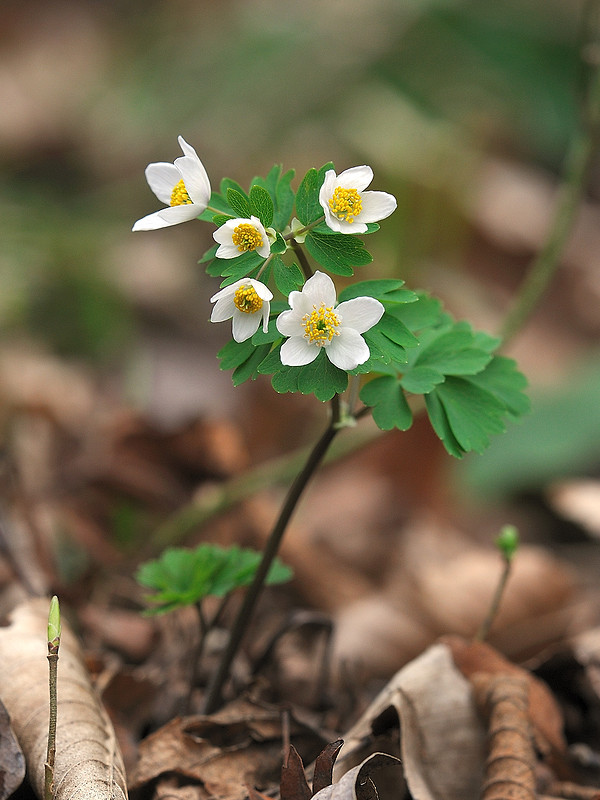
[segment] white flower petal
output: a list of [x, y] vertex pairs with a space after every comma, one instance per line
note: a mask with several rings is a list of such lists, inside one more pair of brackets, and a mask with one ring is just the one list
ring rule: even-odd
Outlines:
[[234, 341], [242, 342], [250, 338], [257, 330], [261, 322], [262, 314], [258, 312], [250, 313], [244, 313], [236, 309], [233, 315], [233, 322], [232, 329]]
[[358, 332], [351, 328], [339, 328], [339, 336], [334, 336], [330, 344], [326, 349], [327, 356], [334, 365], [343, 370], [351, 370], [368, 360], [370, 353], [368, 346], [363, 338]]
[[210, 200], [211, 192], [210, 182], [208, 176], [204, 167], [198, 158], [193, 158], [188, 156], [184, 156], [175, 160], [175, 167], [179, 170], [189, 196], [193, 203], [204, 206], [204, 210], [208, 205]]
[[319, 347], [313, 344], [309, 344], [302, 336], [293, 336], [286, 341], [282, 346], [280, 352], [280, 358], [283, 365], [288, 366], [301, 366], [310, 363], [315, 360], [319, 353]]
[[210, 302], [214, 302], [220, 299], [229, 295], [233, 296], [235, 292], [245, 281], [243, 278], [221, 289], [210, 298]]
[[217, 300], [212, 312], [210, 320], [213, 322], [222, 322], [232, 318], [237, 309], [236, 310], [232, 293], [231, 295], [225, 296]]
[[158, 199], [166, 205], [170, 206], [172, 191], [181, 178], [179, 171], [173, 164], [164, 162], [156, 162], [149, 164], [146, 168], [145, 173], [146, 179], [151, 189]]
[[326, 274], [317, 270], [312, 277], [307, 280], [302, 289], [301, 294], [305, 297], [313, 304], [319, 307], [323, 304], [327, 307], [334, 306], [336, 299], [336, 293], [335, 286], [332, 279]]
[[395, 197], [389, 193], [377, 191], [365, 192], [361, 197], [362, 203], [362, 210], [359, 216], [360, 222], [368, 223], [371, 222], [377, 222], [386, 218], [394, 212], [397, 206], [397, 202]]
[[343, 328], [352, 328], [359, 333], [363, 333], [375, 325], [381, 318], [385, 310], [384, 306], [380, 302], [374, 298], [365, 296], [353, 299], [340, 303], [335, 310], [339, 317]]
[[269, 301], [273, 298], [273, 294], [266, 285], [259, 281], [254, 279], [245, 279], [240, 282], [240, 284], [245, 283], [249, 284], [253, 287], [260, 298], [264, 301]]
[[302, 327], [301, 316], [294, 310], [287, 310], [279, 314], [276, 323], [277, 330], [284, 336], [290, 336], [299, 335], [300, 328]]
[[224, 259], [232, 259], [237, 257], [241, 255], [241, 253], [236, 245], [231, 242], [220, 245], [215, 254], [217, 258]]
[[359, 193], [364, 191], [373, 179], [373, 172], [372, 168], [366, 165], [362, 165], [345, 170], [337, 176], [335, 183], [334, 190], [338, 186], [345, 188], [355, 188]]
[[200, 160], [195, 149], [183, 138], [180, 134], [178, 137], [178, 142], [185, 156], [191, 157]]
[[201, 212], [198, 206], [191, 204], [169, 207], [165, 208], [146, 216], [136, 222], [131, 230], [135, 231], [146, 231], [155, 230], [174, 225], [196, 218]]

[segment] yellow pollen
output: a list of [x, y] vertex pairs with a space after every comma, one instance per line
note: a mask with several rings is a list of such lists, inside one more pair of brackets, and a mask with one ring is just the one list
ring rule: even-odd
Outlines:
[[304, 315], [302, 321], [305, 326], [304, 338], [320, 347], [331, 342], [333, 336], [339, 335], [337, 328], [340, 323], [338, 316], [334, 313], [333, 308], [322, 305], [318, 308], [313, 305], [313, 311]]
[[187, 204], [191, 204], [192, 202], [182, 178], [174, 187], [171, 195], [170, 206], [175, 206]]
[[346, 221], [351, 224], [362, 211], [362, 202], [359, 192], [353, 188], [348, 189], [338, 186], [334, 191], [332, 196], [329, 201], [329, 206], [332, 212], [338, 219]]
[[263, 302], [252, 285], [242, 285], [234, 292], [234, 304], [238, 310], [244, 313], [254, 313], [262, 308]]
[[234, 230], [232, 236], [233, 243], [240, 252], [252, 251], [263, 245], [263, 239], [260, 233], [252, 224], [246, 223], [240, 223]]

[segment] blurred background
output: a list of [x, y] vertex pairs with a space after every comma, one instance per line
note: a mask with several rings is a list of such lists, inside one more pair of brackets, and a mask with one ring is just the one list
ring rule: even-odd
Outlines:
[[[229, 375], [218, 371], [215, 353], [230, 338], [227, 326], [209, 325], [210, 297], [217, 287], [196, 262], [212, 242], [212, 226], [194, 222], [151, 233], [131, 233], [132, 222], [160, 207], [143, 178], [147, 163], [177, 158], [179, 133], [196, 148], [215, 187], [225, 175], [244, 185], [276, 163], [303, 173], [332, 159], [338, 170], [367, 162], [375, 170], [374, 188], [395, 194], [399, 209], [368, 242], [375, 261], [359, 277], [397, 277], [441, 296], [450, 311], [495, 334], [531, 260], [545, 240], [568, 145], [579, 127], [583, 86], [580, 29], [583, 4], [574, 0], [377, 0], [282, 3], [278, 0], [162, 1], [4, 0], [0, 9], [0, 327], [0, 416], [7, 469], [6, 496], [28, 497], [29, 511], [15, 514], [15, 526], [68, 535], [60, 555], [63, 574], [83, 576], [91, 561], [112, 564], [114, 542], [136, 543], [153, 527], [147, 512], [173, 513], [198, 484], [199, 475], [225, 476], [311, 440], [325, 416], [315, 399], [274, 395], [267, 379], [233, 390]], [[600, 172], [596, 160], [560, 273], [534, 318], [509, 348], [532, 384], [533, 415], [499, 439], [485, 456], [453, 463], [421, 421], [407, 434], [390, 434], [381, 450], [370, 451], [370, 467], [396, 484], [391, 494], [403, 503], [384, 523], [411, 516], [415, 506], [469, 509], [467, 526], [487, 535], [504, 516], [502, 504], [533, 497], [538, 523], [525, 531], [535, 541], [546, 529], [550, 482], [575, 476], [592, 482], [600, 510], [596, 480], [600, 461], [600, 270]], [[228, 421], [217, 427], [181, 447], [181, 437], [197, 420]], [[377, 491], [368, 496], [364, 509], [380, 508]], [[171, 471], [175, 450], [180, 458], [177, 482]], [[60, 524], [48, 511], [61, 506]], [[350, 559], [353, 539], [339, 558]], [[372, 553], [371, 578], [379, 570]], [[488, 502], [483, 523], [479, 503]]]

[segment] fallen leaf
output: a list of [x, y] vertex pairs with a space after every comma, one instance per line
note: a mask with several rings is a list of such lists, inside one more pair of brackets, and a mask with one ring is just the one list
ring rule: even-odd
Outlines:
[[338, 755], [343, 745], [343, 739], [339, 739], [331, 743], [327, 744], [323, 750], [315, 760], [313, 780], [313, 794], [316, 794], [324, 788], [332, 784], [333, 776], [333, 768]]
[[[246, 784], [261, 788], [278, 786], [282, 761], [282, 726], [280, 709], [241, 698], [210, 716], [198, 715], [174, 719], [147, 737], [140, 743], [138, 764], [130, 782], [131, 789], [137, 789], [167, 773], [176, 773], [184, 779], [201, 782], [207, 793], [232, 800], [243, 800], [247, 795]], [[290, 735], [303, 755], [313, 759], [325, 743], [313, 731], [290, 716]]]
[[537, 743], [543, 753], [548, 753], [562, 762], [566, 753], [566, 744], [563, 732], [563, 717], [559, 706], [552, 693], [544, 683], [528, 671], [509, 661], [491, 646], [482, 642], [468, 641], [456, 636], [445, 636], [442, 640], [450, 649], [454, 662], [465, 677], [470, 678], [474, 673], [507, 674], [523, 677], [529, 685], [529, 716], [534, 729]]
[[[381, 797], [383, 793], [379, 791], [378, 780], [383, 772], [387, 772], [390, 767], [399, 768], [401, 763], [397, 758], [384, 753], [374, 753], [365, 759], [362, 763], [351, 769], [342, 776], [338, 782], [324, 788], [313, 796], [313, 800], [375, 800]], [[390, 797], [398, 797], [397, 790]]]
[[9, 716], [4, 706], [0, 702], [0, 800], [5, 800], [16, 791], [23, 781], [25, 774], [25, 759], [22, 751], [11, 727]]
[[310, 800], [312, 793], [306, 779], [302, 760], [293, 745], [290, 744], [287, 755], [282, 765], [280, 787], [281, 800]]
[[[126, 800], [127, 792], [123, 765], [112, 725], [90, 682], [76, 638], [63, 618], [58, 668], [58, 699], [55, 768], [54, 772], [55, 800], [72, 800], [84, 796], [88, 800]], [[20, 605], [12, 612], [10, 625], [0, 629], [0, 697], [10, 715], [15, 733], [24, 753], [31, 782], [39, 798], [44, 796], [44, 764], [46, 757], [49, 713], [48, 702], [47, 622], [49, 600], [37, 597]]]
[[421, 800], [478, 800], [484, 761], [484, 730], [473, 701], [470, 685], [454, 664], [449, 646], [438, 642], [407, 665], [394, 676], [344, 738], [345, 743], [334, 768], [334, 776], [341, 773], [364, 755], [365, 747], [378, 742], [376, 737], [386, 731], [398, 737], [405, 779], [412, 796]]

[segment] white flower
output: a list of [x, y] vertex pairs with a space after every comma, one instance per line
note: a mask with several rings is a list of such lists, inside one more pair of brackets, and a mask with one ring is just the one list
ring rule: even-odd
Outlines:
[[338, 177], [334, 170], [327, 170], [319, 195], [319, 201], [325, 213], [325, 222], [331, 230], [342, 233], [363, 233], [367, 231], [367, 223], [377, 222], [391, 215], [397, 206], [396, 199], [390, 194], [378, 191], [364, 191], [373, 179], [373, 170], [368, 166], [364, 165], [344, 170]]
[[361, 297], [342, 302], [336, 307], [336, 291], [332, 279], [318, 270], [304, 285], [301, 291], [292, 291], [289, 296], [290, 310], [282, 312], [277, 319], [277, 328], [282, 335], [290, 337], [281, 347], [280, 356], [282, 364], [289, 366], [301, 366], [312, 362], [319, 354], [322, 346], [331, 363], [343, 370], [351, 370], [368, 360], [370, 353], [369, 348], [361, 334], [373, 327], [381, 318], [385, 309], [379, 301], [371, 297]]
[[232, 328], [234, 341], [242, 342], [250, 338], [258, 329], [262, 319], [263, 331], [267, 332], [270, 309], [270, 301], [274, 296], [265, 284], [257, 280], [244, 278], [224, 288], [215, 294], [211, 299], [215, 304], [210, 318], [212, 322], [221, 322], [233, 318]]
[[169, 207], [143, 217], [134, 224], [132, 230], [154, 230], [170, 226], [194, 219], [205, 211], [210, 201], [211, 189], [207, 173], [195, 150], [179, 135], [178, 140], [184, 155], [176, 159], [173, 164], [164, 162], [151, 163], [147, 166], [145, 173], [148, 184], [158, 199]]
[[245, 252], [256, 250], [261, 257], [266, 258], [270, 255], [270, 243], [268, 234], [258, 217], [252, 216], [248, 219], [240, 218], [228, 220], [213, 233], [214, 240], [220, 245], [216, 252], [216, 258], [227, 259], [234, 258]]

